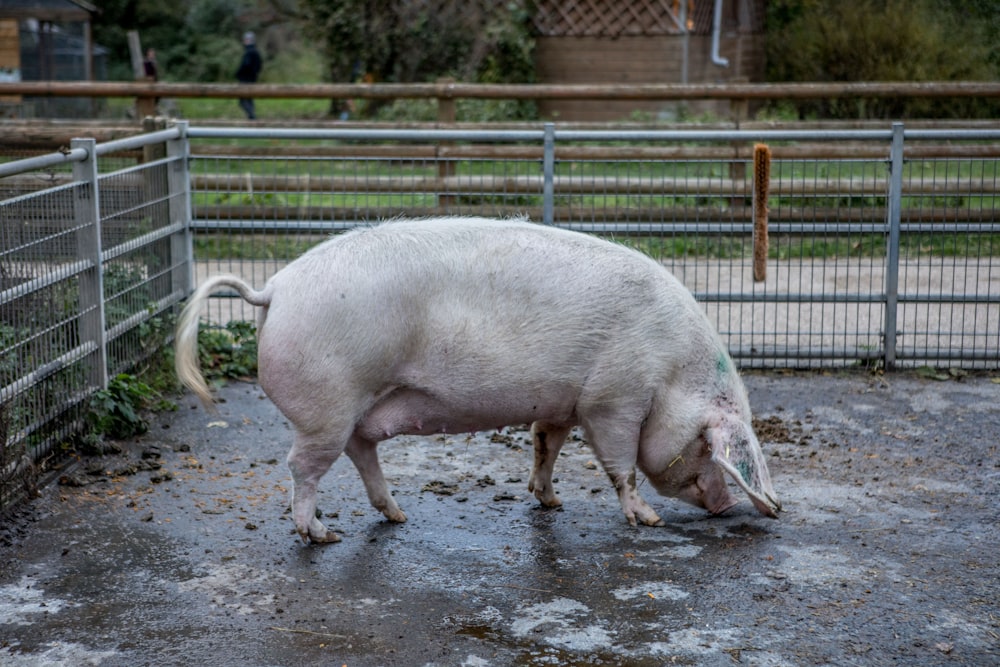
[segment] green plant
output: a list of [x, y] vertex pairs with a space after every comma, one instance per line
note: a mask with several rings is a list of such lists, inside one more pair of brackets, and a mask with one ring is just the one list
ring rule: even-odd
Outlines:
[[230, 378], [241, 378], [255, 374], [257, 370], [257, 348], [256, 329], [253, 323], [244, 321], [232, 321], [227, 324], [224, 329], [204, 328], [199, 331], [199, 359], [203, 375], [208, 381], [217, 383]]
[[150, 407], [159, 396], [156, 391], [133, 375], [122, 373], [110, 381], [107, 389], [100, 390], [92, 397], [87, 418], [92, 433], [103, 435], [116, 439], [121, 439], [144, 433], [148, 428], [148, 422], [141, 416], [141, 411]]
[[142, 266], [123, 263], [109, 263], [104, 270], [103, 283], [107, 326], [111, 327], [148, 308], [152, 300], [148, 283]]

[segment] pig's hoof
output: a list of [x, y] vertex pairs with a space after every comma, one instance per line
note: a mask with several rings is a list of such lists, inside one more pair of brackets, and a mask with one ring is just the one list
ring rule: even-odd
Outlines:
[[536, 498], [539, 500], [540, 504], [547, 508], [560, 508], [563, 504], [561, 500], [557, 495], [553, 494], [549, 496], [545, 496], [542, 494], [536, 494]]
[[627, 520], [632, 527], [636, 527], [641, 523], [642, 525], [654, 527], [662, 527], [666, 525], [666, 522], [661, 519], [657, 514], [654, 513], [650, 515], [646, 514], [635, 515], [637, 514], [626, 515]]
[[537, 500], [544, 506], [548, 508], [557, 508], [562, 506], [562, 502], [552, 488], [551, 484], [536, 484], [533, 478], [529, 483], [528, 488], [529, 492], [533, 492]]
[[396, 523], [405, 523], [407, 519], [406, 515], [398, 507], [393, 511], [387, 510], [383, 511], [384, 516], [390, 521]]
[[340, 536], [329, 530], [319, 522], [315, 520], [307, 526], [302, 528], [297, 528], [297, 531], [304, 544], [312, 543], [317, 544], [335, 543], [341, 541]]
[[321, 533], [317, 534], [310, 532], [308, 540], [315, 544], [323, 544], [336, 543], [341, 541], [340, 536], [329, 530], [325, 530]]
[[654, 511], [650, 510], [649, 513], [644, 513], [639, 515], [639, 519], [643, 525], [654, 527], [664, 527], [666, 524]]

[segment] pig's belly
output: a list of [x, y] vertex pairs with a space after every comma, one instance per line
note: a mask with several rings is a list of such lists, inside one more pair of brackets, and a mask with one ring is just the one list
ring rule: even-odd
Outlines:
[[575, 398], [567, 391], [550, 392], [542, 401], [536, 392], [525, 391], [514, 395], [503, 393], [484, 393], [480, 395], [463, 397], [433, 394], [426, 390], [409, 388], [396, 388], [389, 391], [374, 404], [357, 424], [355, 433], [365, 439], [376, 442], [403, 434], [418, 435], [466, 433], [502, 427], [507, 425], [529, 423], [540, 419], [558, 423], [575, 424]]

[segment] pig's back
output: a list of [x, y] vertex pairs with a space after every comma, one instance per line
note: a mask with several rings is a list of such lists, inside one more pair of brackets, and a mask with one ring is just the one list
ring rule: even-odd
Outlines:
[[391, 364], [402, 357], [416, 365], [448, 363], [443, 357], [459, 352], [485, 367], [500, 362], [514, 344], [527, 356], [537, 355], [558, 366], [576, 364], [570, 357], [591, 357], [601, 349], [630, 357], [666, 354], [708, 328], [704, 315], [687, 290], [658, 263], [630, 249], [586, 235], [520, 221], [442, 218], [388, 223], [342, 235], [308, 252], [273, 278], [274, 296], [263, 337], [274, 335], [277, 327], [300, 340], [333, 347], [367, 366]]
[[519, 297], [558, 298], [561, 303], [583, 305], [616, 293], [619, 298], [642, 295], [645, 300], [661, 290], [676, 292], [671, 298], [689, 301], [689, 293], [668, 271], [646, 256], [625, 247], [587, 235], [522, 221], [467, 218], [443, 218], [392, 222], [347, 233], [309, 251], [275, 278], [281, 289], [294, 289], [297, 294], [344, 298], [347, 289], [369, 297], [387, 291], [426, 298], [471, 293], [478, 298], [486, 294], [507, 295], [512, 301]]

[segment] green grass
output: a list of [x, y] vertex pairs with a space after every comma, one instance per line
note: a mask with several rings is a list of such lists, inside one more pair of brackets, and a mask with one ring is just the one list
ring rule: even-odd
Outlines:
[[[541, 193], [508, 190], [453, 193], [332, 191], [318, 180], [322, 178], [370, 179], [425, 178], [432, 181], [439, 176], [439, 163], [415, 159], [239, 158], [199, 156], [192, 161], [196, 172], [236, 176], [233, 190], [194, 192], [194, 206], [252, 206], [271, 216], [277, 208], [287, 210], [289, 219], [297, 219], [299, 209], [331, 209], [329, 219], [345, 212], [372, 219], [393, 216], [406, 209], [432, 209], [446, 196], [464, 211], [540, 209]], [[746, 222], [750, 182], [726, 160], [557, 160], [556, 179], [578, 179], [593, 186], [591, 192], [569, 193], [556, 187], [556, 211], [572, 210], [574, 219], [601, 220], [605, 213], [617, 212], [623, 219], [689, 222]], [[854, 222], [883, 223], [888, 199], [883, 193], [889, 176], [885, 160], [775, 160], [771, 183], [783, 182], [786, 188], [772, 190], [769, 204], [773, 221], [802, 219], [833, 223], [847, 215]], [[967, 184], [981, 181], [986, 184], [1000, 180], [1000, 162], [987, 159], [919, 159], [906, 161], [903, 179], [935, 190], [902, 197], [903, 222], [915, 219], [915, 213], [931, 211], [946, 219], [995, 220], [991, 213], [1000, 209], [1000, 195], [985, 185], [977, 191]], [[776, 236], [773, 231], [769, 257], [776, 260], [848, 257], [879, 257], [886, 253], [883, 234]], [[655, 257], [750, 258], [749, 235], [674, 235], [628, 239]], [[253, 239], [215, 235], [199, 240], [198, 257], [293, 258], [318, 241], [305, 237]], [[901, 256], [1000, 256], [1000, 234], [934, 234], [903, 234]], [[539, 160], [469, 160], [452, 161], [453, 174], [473, 182], [478, 178], [502, 184], [519, 177], [541, 178]], [[257, 139], [228, 141], [228, 146], [279, 146], [294, 152], [293, 142]], [[717, 189], [735, 176], [732, 192], [703, 192], [695, 185], [684, 191], [686, 179], [697, 179]], [[310, 183], [310, 192], [283, 191], [281, 181], [286, 178]], [[821, 188], [831, 181], [844, 181], [844, 192], [824, 193]], [[642, 187], [663, 180], [665, 193]], [[206, 140], [192, 149], [197, 156], [209, 150]], [[263, 189], [263, 178], [278, 181], [270, 192]], [[812, 195], [808, 190], [814, 183], [822, 191]], [[300, 142], [301, 146], [316, 146], [319, 142]], [[244, 187], [248, 177], [255, 190]]]
[[280, 260], [298, 257], [327, 238], [321, 235], [312, 235], [292, 237], [281, 235], [211, 234], [197, 234], [194, 240], [194, 249], [195, 257], [200, 260], [244, 259], [257, 260]]
[[[770, 260], [787, 261], [808, 259], [879, 258], [886, 256], [886, 238], [876, 234], [863, 234], [847, 237], [771, 236], [768, 255]], [[637, 237], [619, 241], [660, 259], [692, 257], [727, 260], [749, 260], [752, 256], [752, 241], [747, 236], [695, 236], [680, 235], [660, 237]], [[1000, 234], [919, 234], [902, 236], [900, 240], [900, 256], [904, 260], [920, 257], [970, 257], [1000, 256]]]
[[[267, 99], [255, 99], [255, 110], [259, 123], [263, 124], [270, 120], [315, 120], [326, 119], [330, 104], [329, 100], [319, 99]], [[242, 120], [246, 118], [236, 99], [204, 98], [179, 98], [174, 102], [179, 117], [192, 120]]]
[[[233, 259], [244, 260], [292, 260], [327, 239], [325, 235], [301, 235], [297, 236], [230, 234], [197, 234], [195, 241], [195, 257], [200, 261]], [[693, 235], [680, 234], [663, 236], [607, 237], [660, 259], [693, 257], [726, 260], [744, 260], [752, 258], [752, 242], [746, 235]], [[878, 234], [858, 234], [846, 237], [820, 236], [772, 236], [769, 245], [769, 259], [783, 261], [808, 259], [879, 258], [886, 255], [886, 238]], [[1000, 234], [904, 234], [900, 241], [900, 255], [903, 260], [921, 257], [975, 257], [1000, 256]]]

